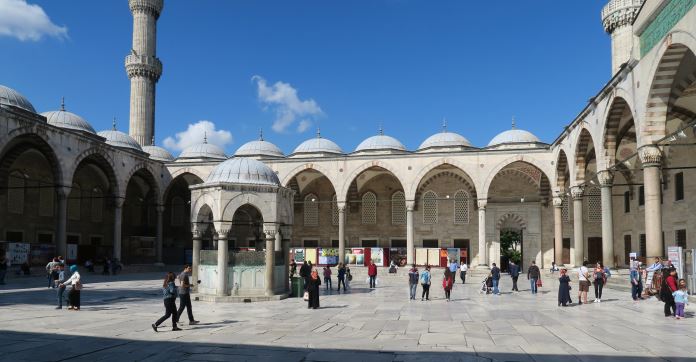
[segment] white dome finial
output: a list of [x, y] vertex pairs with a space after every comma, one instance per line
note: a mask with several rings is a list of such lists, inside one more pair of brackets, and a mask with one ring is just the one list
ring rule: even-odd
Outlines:
[[260, 129], [259, 132], [259, 141], [263, 141], [264, 140], [263, 135], [263, 129]]
[[515, 118], [516, 117], [512, 116], [511, 128], [514, 129], [516, 129], [516, 125]]
[[317, 127], [317, 131], [316, 134], [317, 138], [322, 138], [321, 135], [320, 129], [321, 128]]
[[64, 111], [65, 111], [65, 98], [63, 95], [61, 98], [61, 109], [59, 110]]
[[116, 125], [116, 117], [113, 117], [112, 124], [112, 130], [116, 131], [117, 130]]
[[443, 117], [442, 126], [442, 132], [445, 133], [447, 132], [447, 122], [446, 118]]
[[379, 124], [378, 134], [381, 136], [385, 134], [384, 133], [383, 127], [381, 121]]

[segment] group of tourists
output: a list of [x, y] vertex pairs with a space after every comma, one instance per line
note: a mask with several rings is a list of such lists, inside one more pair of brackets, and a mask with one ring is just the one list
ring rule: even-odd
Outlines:
[[[501, 277], [501, 270], [496, 263], [492, 263], [491, 269], [489, 273], [483, 281], [480, 289], [481, 293], [501, 295], [499, 285]], [[535, 261], [532, 261], [530, 266], [527, 271], [527, 278], [530, 283], [530, 290], [532, 294], [538, 294], [538, 287], [542, 287], [541, 272]], [[512, 284], [511, 292], [519, 292], [518, 285], [518, 281], [520, 273], [520, 266], [511, 260], [508, 265], [508, 273], [511, 278]]]
[[[319, 298], [319, 293], [322, 282], [318, 270], [314, 268], [311, 261], [304, 261], [299, 270], [299, 275], [304, 283], [304, 298], [308, 303], [308, 309], [317, 309], [320, 307]], [[342, 285], [344, 293], [350, 288], [350, 284], [352, 277], [349, 267], [342, 262], [337, 265], [337, 291], [340, 293]], [[324, 266], [322, 273], [324, 279], [325, 291], [333, 291], [332, 280], [333, 273], [330, 266]], [[376, 266], [372, 262], [368, 268], [368, 272], [371, 288], [374, 288], [377, 272]], [[294, 259], [291, 263], [291, 276], [294, 275], [298, 267]]]
[[[590, 285], [594, 285], [594, 292], [595, 296], [594, 303], [601, 303], [603, 289], [607, 282], [607, 279], [612, 276], [609, 268], [605, 267], [601, 262], [597, 262], [592, 270], [587, 266], [590, 264], [586, 261], [577, 269], [578, 279], [578, 305], [588, 304], [588, 296]], [[564, 307], [573, 303], [569, 292], [572, 290], [571, 281], [567, 268], [562, 267], [560, 271], [558, 297], [558, 305]]]
[[[664, 313], [665, 317], [674, 317], [677, 319], [685, 318], [685, 308], [688, 303], [688, 290], [686, 280], [680, 279], [676, 269], [669, 259], [664, 262], [658, 256], [650, 267], [646, 268], [646, 272], [653, 272], [653, 287], [656, 291], [655, 296], [659, 298], [664, 304]], [[643, 290], [639, 263], [635, 263], [636, 266], [631, 265], [631, 280], [634, 284], [634, 277], [640, 286], [638, 294], [642, 300], [642, 290]]]
[[80, 311], [82, 283], [81, 276], [76, 265], [72, 265], [68, 267], [67, 263], [62, 256], [57, 256], [50, 261], [45, 267], [48, 283], [48, 288], [57, 289], [57, 305], [55, 309], [62, 309], [63, 303], [65, 302], [69, 310]]
[[[168, 272], [164, 279], [162, 290], [165, 310], [165, 314], [154, 323], [152, 325], [153, 331], [158, 332], [158, 327], [171, 316], [172, 322], [172, 331], [181, 331], [177, 324], [185, 308], [187, 312], [190, 326], [200, 323], [193, 318], [192, 306], [190, 296], [192, 286], [190, 281], [192, 269], [190, 265], [185, 265], [183, 271], [177, 276], [172, 272]], [[176, 304], [177, 296], [180, 301], [178, 311]], [[178, 287], [174, 281], [180, 282]]]

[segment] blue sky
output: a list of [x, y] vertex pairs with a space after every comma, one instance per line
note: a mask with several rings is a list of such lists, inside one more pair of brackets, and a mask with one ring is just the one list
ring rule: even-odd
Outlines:
[[[408, 1], [404, 0], [312, 1], [167, 1], [158, 25], [158, 55], [164, 65], [164, 73], [157, 87], [156, 132], [158, 144], [204, 119], [212, 122], [218, 130], [230, 131], [212, 137], [230, 153], [264, 129], [265, 138], [289, 153], [302, 141], [313, 136], [318, 124], [324, 136], [337, 142], [345, 151], [352, 151], [361, 140], [376, 133], [381, 123], [386, 134], [396, 137], [413, 150], [428, 136], [440, 130], [443, 117], [448, 120], [448, 128], [467, 137], [475, 146], [484, 146], [498, 133], [509, 128], [512, 115], [520, 128], [533, 132], [545, 142], [551, 142], [611, 76], [610, 40], [601, 27], [600, 11], [605, 1]], [[84, 117], [98, 130], [110, 128], [114, 116], [121, 131], [128, 131], [129, 84], [122, 61], [131, 48], [132, 20], [126, 0], [28, 0], [43, 9], [51, 23], [34, 39], [3, 30], [3, 18], [0, 14], [0, 82], [25, 94], [40, 112], [59, 108], [61, 95], [66, 97], [66, 108]], [[0, 6], [16, 6], [25, 0], [0, 0]], [[182, 144], [170, 141], [170, 148]]]

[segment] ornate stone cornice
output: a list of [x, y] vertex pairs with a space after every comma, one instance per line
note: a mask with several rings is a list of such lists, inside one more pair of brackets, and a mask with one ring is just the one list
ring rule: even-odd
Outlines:
[[611, 0], [603, 9], [601, 14], [603, 26], [606, 32], [610, 34], [616, 29], [623, 26], [631, 25], [636, 17], [644, 0]]
[[655, 145], [645, 145], [638, 149], [640, 159], [643, 167], [659, 167], [662, 162], [662, 151]]
[[141, 56], [131, 54], [125, 57], [125, 66], [129, 79], [138, 76], [151, 79], [156, 82], [158, 81], [162, 73], [163, 67], [161, 62], [157, 57]]
[[156, 20], [160, 15], [163, 8], [163, 0], [129, 0], [129, 7], [132, 14], [139, 13], [145, 13], [154, 16]]
[[571, 198], [572, 196], [573, 200], [577, 200], [582, 199], [584, 191], [584, 188], [581, 186], [574, 186], [570, 188]]
[[602, 170], [597, 173], [597, 177], [600, 185], [602, 187], [608, 187], [612, 186], [613, 183], [614, 173], [608, 170]]

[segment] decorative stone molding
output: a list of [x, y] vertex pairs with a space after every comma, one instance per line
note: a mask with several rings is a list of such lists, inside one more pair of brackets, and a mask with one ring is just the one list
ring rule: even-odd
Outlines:
[[597, 173], [597, 176], [599, 183], [601, 187], [611, 187], [613, 183], [614, 173], [608, 170], [602, 170]]
[[153, 16], [157, 19], [160, 15], [163, 8], [163, 0], [129, 0], [129, 7], [132, 14], [139, 13], [144, 13], [149, 14]]
[[555, 197], [553, 197], [553, 206], [559, 208], [561, 208], [563, 204], [563, 200], [561, 197], [557, 196]]
[[477, 205], [479, 209], [485, 209], [487, 205], [487, 199], [480, 199], [478, 200], [477, 201]]
[[265, 238], [268, 239], [275, 239], [276, 234], [279, 230], [280, 229], [278, 225], [274, 224], [264, 224], [263, 227], [263, 233], [265, 234]]
[[641, 7], [644, 0], [611, 0], [602, 10], [601, 14], [603, 26], [606, 32], [610, 34], [616, 29], [623, 26], [632, 25]]
[[574, 200], [578, 200], [582, 199], [584, 192], [584, 188], [581, 186], [573, 186], [575, 187], [571, 187], [570, 191], [572, 199]]
[[231, 230], [229, 229], [221, 229], [217, 231], [215, 235], [218, 240], [227, 240], [229, 236]]
[[638, 150], [640, 159], [642, 164], [644, 168], [647, 167], [659, 167], [662, 162], [662, 151], [655, 145], [645, 145]]
[[415, 201], [411, 200], [412, 201], [406, 201], [406, 210], [410, 212], [414, 211], [415, 209]]
[[151, 79], [157, 82], [162, 74], [163, 68], [161, 61], [155, 57], [134, 55], [133, 53], [125, 57], [125, 66], [129, 79], [136, 77], [143, 77]]

